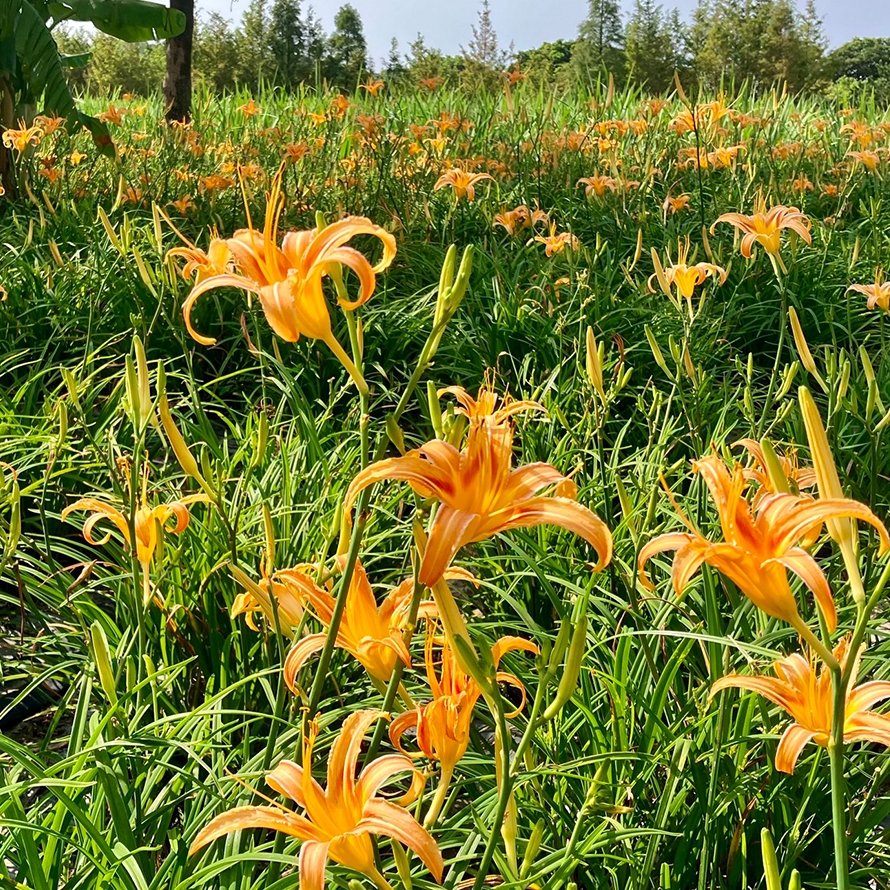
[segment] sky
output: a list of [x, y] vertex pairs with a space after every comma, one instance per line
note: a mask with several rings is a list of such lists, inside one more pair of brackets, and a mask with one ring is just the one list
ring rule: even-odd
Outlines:
[[[387, 55], [392, 37], [398, 38], [401, 53], [405, 53], [419, 31], [424, 35], [427, 45], [449, 54], [456, 53], [470, 41], [472, 24], [476, 23], [481, 0], [350, 0], [361, 16], [371, 56], [377, 63]], [[588, 7], [587, 0], [490, 0], [494, 27], [504, 49], [512, 42], [517, 50], [532, 48], [546, 41], [574, 38]], [[817, 0], [817, 7], [824, 23], [824, 30], [831, 46], [835, 47], [855, 37], [873, 37], [890, 36], [890, 0]], [[248, 0], [197, 0], [197, 9], [214, 10], [233, 20], [239, 19]], [[312, 4], [327, 31], [331, 31], [335, 12], [347, 0], [302, 0], [304, 9]], [[677, 6], [682, 14], [688, 18], [697, 0], [662, 0], [666, 8]], [[621, 0], [625, 14], [632, 8], [632, 0]]]

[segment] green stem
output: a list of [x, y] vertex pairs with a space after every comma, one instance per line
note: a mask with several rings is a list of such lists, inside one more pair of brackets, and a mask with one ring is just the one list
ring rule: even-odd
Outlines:
[[496, 806], [488, 839], [473, 886], [473, 890], [482, 890], [490, 867], [511, 796], [513, 784], [513, 778], [510, 773], [509, 731], [504, 713], [502, 700], [496, 682], [493, 682], [491, 695], [486, 695], [486, 700], [496, 720], [497, 736], [500, 740], [501, 755], [500, 774], [500, 781]]
[[846, 826], [847, 820], [846, 787], [844, 768], [844, 731], [846, 704], [846, 684], [840, 667], [831, 671], [834, 698], [831, 733], [828, 745], [831, 777], [832, 822], [835, 858], [836, 885], [838, 890], [849, 890], [849, 868]]
[[774, 363], [769, 383], [762, 417], [757, 429], [756, 438], [760, 439], [764, 434], [778, 378], [778, 374], [788, 325], [787, 293], [785, 279], [776, 268], [776, 274], [780, 284], [781, 292], [779, 339]]

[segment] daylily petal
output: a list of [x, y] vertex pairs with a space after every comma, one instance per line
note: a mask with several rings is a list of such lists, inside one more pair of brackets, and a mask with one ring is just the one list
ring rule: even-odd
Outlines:
[[300, 885], [300, 890], [324, 890], [325, 884], [325, 870], [329, 853], [329, 843], [308, 841], [303, 844], [300, 851], [299, 865]]
[[305, 817], [269, 806], [255, 807], [238, 807], [216, 817], [201, 830], [193, 842], [189, 851], [190, 855], [218, 838], [233, 832], [250, 828], [264, 828], [279, 831], [305, 841], [322, 840], [323, 836], [315, 826]]
[[407, 811], [387, 801], [374, 798], [365, 806], [362, 819], [359, 826], [369, 831], [393, 838], [416, 853], [440, 884], [444, 870], [444, 861], [435, 840]]
[[793, 774], [798, 759], [804, 747], [814, 737], [814, 733], [795, 723], [787, 728], [781, 739], [776, 752], [775, 766], [778, 771]]

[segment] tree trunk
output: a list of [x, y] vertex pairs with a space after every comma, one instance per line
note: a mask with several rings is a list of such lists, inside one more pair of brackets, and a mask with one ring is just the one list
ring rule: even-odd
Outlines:
[[[0, 183], [7, 198], [11, 199], [15, 197], [17, 192], [14, 166], [11, 151], [0, 142]], [[12, 87], [7, 77], [1, 77], [0, 82], [0, 123], [4, 129], [12, 127], [14, 122], [14, 112]]]
[[186, 28], [178, 37], [167, 39], [166, 56], [166, 71], [163, 88], [166, 111], [165, 116], [168, 121], [189, 121], [191, 116], [192, 72], [192, 53], [194, 26], [194, 0], [170, 0], [170, 8], [182, 11], [186, 18]]

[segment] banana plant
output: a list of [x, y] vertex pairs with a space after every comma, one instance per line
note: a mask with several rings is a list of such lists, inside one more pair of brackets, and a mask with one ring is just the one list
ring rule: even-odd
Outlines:
[[[62, 56], [52, 34], [54, 28], [66, 21], [90, 23], [99, 30], [128, 42], [137, 42], [175, 37], [185, 29], [185, 17], [182, 12], [145, 0], [0, 0], [0, 123], [4, 129], [14, 126], [20, 118], [28, 125], [38, 110], [66, 118], [72, 131], [85, 126], [103, 153], [114, 155], [114, 149], [108, 129], [104, 123], [79, 111], [65, 76], [65, 68], [85, 64], [89, 55]], [[8, 189], [12, 184], [10, 158], [0, 144], [0, 171]]]

